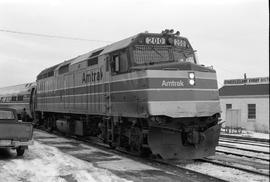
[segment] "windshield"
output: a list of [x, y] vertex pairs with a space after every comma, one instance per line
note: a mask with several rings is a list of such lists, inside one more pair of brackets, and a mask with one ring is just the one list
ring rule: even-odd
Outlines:
[[142, 45], [136, 45], [134, 48], [134, 62], [137, 64], [151, 64], [165, 62], [190, 62], [195, 63], [194, 54], [191, 50], [184, 50], [180, 48], [170, 46], [166, 46]]
[[15, 119], [14, 115], [15, 114], [11, 111], [0, 110], [0, 120], [8, 120], [6, 119], [11, 120]]

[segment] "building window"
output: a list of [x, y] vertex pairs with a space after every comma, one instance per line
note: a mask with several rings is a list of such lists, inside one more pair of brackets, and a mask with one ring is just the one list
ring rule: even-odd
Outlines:
[[23, 101], [24, 96], [23, 95], [19, 95], [17, 99], [19, 101]]
[[16, 96], [12, 96], [11, 99], [11, 101], [16, 101], [17, 99], [17, 97]]
[[248, 119], [256, 119], [256, 104], [248, 104]]
[[232, 104], [226, 104], [226, 110], [231, 109], [232, 109]]

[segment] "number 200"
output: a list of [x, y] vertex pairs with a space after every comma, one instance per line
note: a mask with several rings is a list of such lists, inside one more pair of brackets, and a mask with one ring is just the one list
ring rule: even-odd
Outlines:
[[146, 41], [145, 39], [146, 43], [147, 44], [165, 44], [165, 39], [164, 38], [154, 37], [146, 37]]

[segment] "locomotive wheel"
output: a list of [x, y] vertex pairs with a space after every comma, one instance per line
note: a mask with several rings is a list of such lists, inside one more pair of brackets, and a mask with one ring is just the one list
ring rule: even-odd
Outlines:
[[141, 128], [137, 127], [132, 127], [130, 130], [130, 141], [129, 150], [131, 153], [135, 153], [135, 154], [140, 156], [143, 157], [148, 157], [151, 153], [150, 149], [146, 147], [143, 147], [143, 133]]
[[55, 123], [54, 125], [55, 122], [54, 117], [51, 116], [47, 118], [45, 122], [46, 122], [45, 127], [46, 125], [46, 129], [50, 132], [52, 132], [54, 128]]
[[115, 149], [117, 147], [112, 143], [114, 142], [110, 142], [108, 143], [111, 149]]
[[130, 130], [130, 147], [132, 152], [136, 152], [140, 153], [141, 151], [141, 132], [139, 128], [137, 127], [132, 127]]

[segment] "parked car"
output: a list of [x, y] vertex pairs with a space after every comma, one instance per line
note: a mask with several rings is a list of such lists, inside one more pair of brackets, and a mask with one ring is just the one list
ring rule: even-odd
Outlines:
[[22, 122], [18, 121], [16, 110], [11, 108], [1, 108], [0, 106], [0, 148], [7, 148], [16, 149], [17, 153], [17, 156], [21, 156], [25, 153], [24, 152], [26, 148], [27, 150], [28, 146], [33, 144], [33, 127], [32, 123], [30, 123]]

